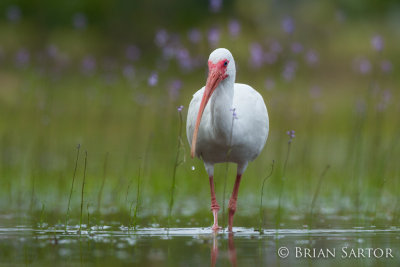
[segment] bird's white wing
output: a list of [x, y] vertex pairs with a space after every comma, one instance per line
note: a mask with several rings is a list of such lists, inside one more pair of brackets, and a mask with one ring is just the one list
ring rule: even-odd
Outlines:
[[235, 94], [232, 107], [236, 109], [238, 119], [234, 121], [233, 139], [236, 144], [245, 144], [251, 154], [247, 157], [252, 160], [259, 154], [264, 146], [268, 136], [269, 126], [269, 119], [267, 109], [262, 96], [255, 90], [251, 87], [245, 84], [235, 83]]

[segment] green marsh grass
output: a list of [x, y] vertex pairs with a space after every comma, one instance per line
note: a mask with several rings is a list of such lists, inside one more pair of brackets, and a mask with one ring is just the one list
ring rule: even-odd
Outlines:
[[287, 143], [287, 150], [284, 163], [283, 168], [282, 174], [280, 180], [279, 194], [278, 199], [278, 204], [276, 218], [276, 229], [279, 229], [280, 227], [282, 212], [282, 197], [284, 189], [285, 182], [287, 179], [285, 175], [286, 175], [287, 165], [288, 163], [291, 150], [292, 139], [294, 138], [294, 131], [292, 130], [293, 131], [288, 131], [289, 139]]
[[84, 195], [84, 191], [86, 182], [86, 177], [87, 159], [87, 151], [85, 151], [84, 166], [83, 176], [81, 192], [80, 212], [79, 229], [79, 233], [83, 232], [82, 231], [83, 215]]
[[98, 194], [97, 207], [97, 213], [100, 214], [101, 214], [101, 204], [104, 187], [105, 182], [106, 178], [106, 176], [108, 160], [109, 153], [107, 152], [105, 157], [103, 169], [103, 175], [101, 184], [100, 189]]
[[[104, 222], [119, 220], [129, 224], [131, 199], [135, 197], [138, 157], [144, 157], [141, 178], [141, 206], [139, 214], [140, 226], [155, 223], [165, 227], [171, 201], [171, 174], [175, 173], [175, 190], [173, 196], [173, 212], [177, 219], [199, 226], [209, 226], [209, 206], [203, 202], [209, 198], [209, 188], [205, 182], [206, 174], [200, 160], [186, 160], [176, 170], [176, 140], [181, 121], [176, 118], [176, 105], [188, 105], [194, 92], [204, 84], [205, 58], [204, 67], [191, 72], [182, 72], [172, 59], [169, 63], [169, 68], [159, 72], [159, 83], [151, 88], [147, 83], [148, 71], [161, 66], [143, 51], [143, 58], [133, 63], [117, 57], [115, 70], [104, 70], [101, 62], [108, 52], [98, 50], [98, 43], [85, 43], [75, 36], [66, 34], [63, 38], [69, 45], [56, 38], [50, 41], [64, 53], [70, 55], [70, 63], [65, 70], [59, 70], [50, 65], [38, 65], [35, 48], [27, 47], [31, 55], [31, 63], [24, 68], [16, 68], [13, 59], [21, 45], [18, 41], [25, 33], [14, 30], [14, 38], [8, 39], [9, 45], [3, 44], [4, 57], [0, 69], [1, 86], [0, 95], [0, 208], [5, 212], [31, 213], [39, 220], [42, 202], [46, 204], [46, 217], [50, 225], [65, 219], [65, 227], [79, 222], [80, 193], [75, 195], [77, 180], [67, 174], [73, 170], [77, 151], [70, 148], [79, 143], [92, 153], [87, 168], [85, 199], [95, 204], [90, 208], [98, 208], [98, 199], [104, 173], [104, 155], [109, 152], [105, 181], [101, 196], [101, 209]], [[298, 33], [309, 31], [300, 24], [304, 18], [299, 17], [296, 31], [291, 38], [278, 32], [267, 32], [269, 36], [281, 44], [283, 49], [290, 47], [292, 39], [302, 43], [305, 51], [297, 54], [284, 50], [297, 65], [297, 73], [290, 82], [282, 78], [282, 69], [286, 62], [279, 57], [277, 63], [256, 70], [249, 65], [249, 44], [256, 41], [261, 43], [260, 34], [255, 28], [243, 25], [244, 37], [235, 41], [235, 46], [229, 47], [231, 39], [226, 31], [222, 28], [219, 45], [230, 49], [238, 66], [237, 81], [249, 84], [261, 94], [266, 102], [270, 118], [270, 132], [265, 148], [260, 155], [247, 169], [240, 190], [240, 203], [246, 203], [246, 210], [239, 204], [235, 219], [235, 225], [259, 227], [259, 194], [266, 162], [275, 159], [274, 176], [264, 186], [265, 228], [276, 228], [275, 217], [279, 206], [281, 224], [293, 215], [303, 216], [310, 211], [310, 199], [318, 182], [320, 170], [330, 163], [329, 179], [324, 179], [316, 204], [323, 203], [323, 208], [315, 217], [358, 214], [360, 224], [371, 223], [363, 218], [374, 216], [378, 219], [389, 217], [394, 224], [398, 224], [400, 182], [398, 162], [399, 148], [399, 100], [398, 49], [393, 45], [399, 41], [389, 25], [366, 22], [366, 27], [360, 30], [360, 25], [349, 21], [339, 25], [335, 22], [315, 24], [317, 34], [305, 38]], [[387, 42], [381, 56], [393, 63], [392, 73], [381, 73], [378, 58], [372, 67], [380, 76], [372, 78], [379, 84], [379, 89], [369, 87], [371, 73], [362, 75], [353, 69], [353, 59], [360, 55], [373, 55], [369, 41], [375, 30], [381, 32]], [[96, 51], [97, 69], [91, 76], [80, 72], [82, 56]], [[291, 146], [290, 155], [284, 176], [283, 170], [287, 149], [286, 129], [297, 129], [296, 143]], [[167, 86], [171, 79], [180, 79], [183, 85], [176, 98], [170, 98]], [[316, 66], [308, 66], [304, 59], [308, 49], [314, 49], [320, 58]], [[386, 106], [377, 114], [376, 107], [386, 89], [392, 93]], [[122, 73], [122, 67], [131, 63], [136, 70], [134, 78], [126, 78]], [[191, 56], [200, 53], [207, 57], [211, 49], [205, 45], [200, 49], [188, 47]], [[216, 166], [216, 173], [223, 178], [226, 165]], [[267, 78], [273, 79], [274, 86], [267, 88], [265, 82]], [[233, 168], [228, 168], [228, 180], [235, 175]], [[185, 139], [179, 149], [187, 148], [188, 144]], [[315, 86], [320, 87], [315, 95], [310, 90]], [[11, 27], [3, 24], [0, 33]], [[223, 190], [223, 179], [219, 183], [219, 191]], [[181, 114], [184, 123], [186, 114], [185, 109]], [[281, 176], [288, 178], [281, 184]], [[266, 30], [274, 28], [264, 24]], [[270, 43], [266, 40], [265, 52]], [[81, 150], [77, 164], [83, 155]]]
[[263, 232], [262, 227], [263, 229], [264, 221], [263, 203], [263, 198], [265, 182], [272, 176], [274, 168], [275, 161], [273, 160], [271, 165], [271, 169], [269, 174], [264, 178], [262, 183], [260, 195], [260, 200], [259, 217], [260, 215], [259, 222], [259, 227], [258, 229], [260, 234], [264, 233]]
[[65, 223], [65, 231], [67, 231], [69, 219], [70, 213], [70, 207], [73, 190], [76, 174], [78, 164], [80, 148], [80, 144], [78, 144], [77, 148], [77, 152], [76, 157], [74, 171], [73, 173], [71, 187], [69, 195], [67, 209]]
[[314, 210], [318, 196], [319, 195], [323, 179], [331, 166], [327, 165], [321, 174], [318, 180], [318, 182], [310, 205], [309, 218], [308, 225], [311, 230], [312, 228], [312, 223], [314, 214]]
[[45, 224], [45, 205], [43, 202], [42, 205], [40, 215], [40, 223], [39, 221], [40, 228], [43, 228]]
[[[141, 198], [140, 194], [141, 178], [141, 172], [142, 164], [140, 164], [139, 167], [137, 178], [137, 184], [136, 201], [136, 205], [135, 205], [133, 217], [130, 226], [133, 226], [133, 229], [136, 230], [137, 228], [139, 211]], [[132, 201], [130, 209], [130, 213], [131, 212], [133, 201]]]
[[[182, 112], [183, 106], [178, 107], [179, 125], [179, 129], [177, 141], [177, 147], [175, 160], [173, 169], [171, 185], [170, 190], [170, 199], [168, 209], [168, 218], [167, 223], [169, 229], [171, 223], [172, 209], [173, 209], [175, 193], [176, 181], [177, 168], [182, 164], [185, 162], [185, 153], [183, 139], [182, 140], [183, 123]], [[181, 159], [181, 152], [183, 149], [183, 159]]]
[[[179, 16], [167, 23], [153, 11], [147, 25], [137, 24], [141, 30], [122, 26], [115, 31], [121, 19], [109, 17], [102, 20], [101, 10], [108, 7], [103, 5], [94, 10], [88, 6], [83, 10], [55, 12], [67, 23], [51, 25], [44, 9], [41, 20], [22, 0], [15, 4], [21, 10], [20, 21], [10, 22], [5, 9], [0, 12], [0, 82], [0, 219], [2, 228], [24, 226], [29, 231], [25, 239], [19, 231], [9, 239], [1, 237], [0, 262], [6, 265], [54, 265], [55, 261], [75, 265], [205, 265], [209, 264], [208, 237], [140, 237], [142, 228], [154, 228], [159, 231], [166, 227], [201, 228], [210, 226], [209, 191], [206, 172], [201, 160], [184, 158], [188, 145], [184, 134], [186, 110], [176, 114], [176, 106], [189, 104], [193, 94], [204, 85], [208, 56], [215, 46], [229, 48], [237, 64], [237, 82], [249, 84], [260, 93], [266, 102], [270, 119], [270, 132], [265, 148], [256, 160], [250, 163], [243, 177], [234, 226], [249, 229], [235, 236], [239, 267], [250, 262], [260, 265], [285, 263], [277, 258], [270, 234], [256, 236], [254, 228], [269, 233], [277, 228], [276, 245], [285, 246], [296, 244], [310, 248], [320, 244], [325, 247], [342, 246], [344, 242], [354, 246], [392, 246], [398, 250], [396, 233], [400, 225], [400, 119], [400, 71], [400, 39], [395, 9], [361, 14], [358, 6], [330, 1], [301, 1], [292, 6], [260, 1], [252, 4], [242, 1], [223, 1], [222, 12], [190, 17], [190, 24], [182, 23]], [[225, 224], [225, 201], [236, 173], [229, 163], [215, 166], [217, 188], [222, 194], [222, 218]], [[305, 235], [280, 235], [287, 230], [360, 229], [373, 229], [370, 234], [326, 234], [316, 237], [311, 230]], [[215, 241], [219, 241], [220, 254], [217, 264], [228, 264], [230, 244], [226, 235], [214, 235]], [[71, 25], [71, 11], [87, 16], [87, 29], [77, 29]], [[154, 40], [160, 27], [168, 33], [167, 46], [159, 47]], [[253, 63], [253, 46], [260, 46], [264, 62], [260, 68]], [[231, 35], [228, 22], [238, 19], [241, 29], [237, 39]], [[371, 38], [376, 35], [382, 36], [384, 47], [379, 53], [371, 45]], [[287, 14], [292, 19], [294, 30], [290, 33], [282, 31], [282, 22]], [[187, 37], [193, 26], [203, 37], [195, 44]], [[330, 261], [315, 261], [309, 258], [299, 265], [336, 265]], [[140, 56], [134, 60], [127, 56], [127, 47], [137, 46]], [[220, 34], [217, 43], [211, 45], [208, 37], [213, 27]], [[296, 142], [288, 146], [287, 129], [296, 129]], [[180, 54], [188, 55], [184, 61], [194, 68], [181, 68]], [[148, 79], [153, 72], [157, 72], [158, 82], [150, 86]], [[90, 73], [84, 70], [87, 58], [93, 59]], [[391, 71], [384, 71], [381, 64], [390, 61]], [[294, 74], [288, 79], [284, 72], [289, 65]], [[273, 158], [275, 163], [270, 178], [266, 178]], [[360, 259], [356, 264], [367, 265], [376, 262]], [[170, 58], [164, 52], [171, 48], [177, 55]], [[367, 71], [360, 72], [360, 60], [367, 64]], [[26, 60], [24, 66], [17, 61], [22, 52]], [[90, 165], [83, 153], [90, 150]], [[180, 82], [180, 88], [171, 86], [175, 80]], [[266, 61], [273, 52], [274, 62]], [[204, 4], [196, 12], [208, 9]], [[315, 61], [309, 64], [310, 53]]]
[[90, 211], [89, 207], [90, 205], [88, 202], [86, 206], [87, 214], [87, 228], [90, 233], [90, 227], [91, 229], [90, 222]]

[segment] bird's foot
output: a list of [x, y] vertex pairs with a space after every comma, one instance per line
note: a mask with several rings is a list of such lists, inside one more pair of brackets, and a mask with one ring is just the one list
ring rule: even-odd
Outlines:
[[217, 225], [219, 224], [214, 224], [211, 229], [214, 231], [217, 231], [222, 229], [223, 228]]

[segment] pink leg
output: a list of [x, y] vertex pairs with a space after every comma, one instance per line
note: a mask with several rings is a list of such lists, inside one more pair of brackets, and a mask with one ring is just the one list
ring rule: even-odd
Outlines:
[[211, 196], [211, 209], [213, 213], [214, 221], [214, 223], [212, 227], [213, 230], [217, 230], [221, 228], [218, 225], [218, 212], [220, 208], [220, 207], [217, 202], [215, 194], [214, 183], [213, 176], [211, 176], [209, 177]]
[[238, 194], [239, 187], [241, 179], [242, 174], [238, 174], [236, 178], [234, 188], [229, 203], [229, 212], [228, 227], [228, 231], [232, 232], [233, 222], [233, 217], [235, 213], [236, 209], [236, 205]]

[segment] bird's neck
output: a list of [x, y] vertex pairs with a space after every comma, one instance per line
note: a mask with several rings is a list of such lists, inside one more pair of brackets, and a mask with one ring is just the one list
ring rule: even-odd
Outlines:
[[232, 109], [234, 93], [234, 79], [227, 79], [220, 83], [218, 87], [215, 90], [210, 100], [211, 116], [211, 121], [215, 135], [222, 138], [223, 140], [227, 140], [228, 144], [230, 139], [232, 135], [232, 121], [233, 117], [231, 108]]

